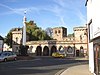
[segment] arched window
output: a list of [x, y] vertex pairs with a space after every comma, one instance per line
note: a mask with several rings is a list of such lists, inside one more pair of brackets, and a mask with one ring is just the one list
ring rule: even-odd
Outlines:
[[29, 49], [29, 53], [31, 53], [32, 52], [33, 46], [30, 46]]
[[81, 46], [80, 49], [83, 49], [83, 46]]
[[58, 33], [60, 33], [60, 30], [58, 30]]
[[64, 50], [63, 46], [60, 46], [59, 49], [59, 51], [63, 51]]
[[18, 37], [16, 37], [16, 43], [18, 43]]
[[84, 50], [82, 45], [80, 48], [81, 53], [84, 53]]
[[55, 29], [55, 34], [57, 34], [57, 31]]
[[80, 41], [82, 41], [82, 35], [80, 35]]
[[68, 54], [73, 54], [74, 52], [73, 48], [70, 46], [68, 46], [67, 51]]

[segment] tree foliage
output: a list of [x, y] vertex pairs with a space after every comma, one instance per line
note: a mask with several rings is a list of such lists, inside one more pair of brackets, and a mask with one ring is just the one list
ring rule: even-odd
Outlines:
[[32, 22], [34, 21], [30, 21], [26, 23], [26, 30], [29, 37], [29, 39], [30, 41], [35, 40], [35, 41], [40, 40], [50, 40], [51, 38], [52, 37], [48, 36], [46, 32], [39, 27], [37, 27], [36, 23]]
[[[30, 22], [26, 22], [26, 30], [28, 37], [29, 41], [33, 41], [44, 40], [51, 40], [51, 37], [47, 35], [47, 33], [39, 27], [37, 27], [36, 23], [33, 22], [35, 21], [28, 21]], [[12, 46], [12, 31], [15, 31], [16, 29], [16, 28], [12, 28], [8, 33], [4, 40], [5, 44], [6, 42], [11, 48]], [[22, 28], [19, 28], [20, 29], [22, 30]], [[18, 28], [17, 28], [17, 29], [18, 29]]]
[[74, 33], [70, 34], [68, 34], [68, 37], [74, 37]]
[[47, 27], [49, 28], [45, 28], [47, 29], [45, 30], [48, 35], [48, 36], [52, 37], [53, 30], [51, 29], [53, 28]]

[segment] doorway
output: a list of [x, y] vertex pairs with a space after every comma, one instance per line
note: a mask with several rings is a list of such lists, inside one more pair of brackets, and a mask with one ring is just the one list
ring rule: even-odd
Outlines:
[[46, 45], [43, 50], [43, 56], [49, 56], [49, 49]]
[[94, 51], [94, 68], [95, 66], [94, 70], [96, 74], [96, 75], [100, 75], [100, 46], [98, 45], [96, 45]]
[[37, 46], [36, 50], [35, 54], [36, 52], [36, 56], [41, 56], [42, 54], [42, 47], [41, 46]]
[[51, 49], [51, 56], [52, 54], [52, 53], [57, 52], [57, 50], [56, 46], [52, 46]]
[[79, 50], [76, 50], [76, 57], [79, 57]]

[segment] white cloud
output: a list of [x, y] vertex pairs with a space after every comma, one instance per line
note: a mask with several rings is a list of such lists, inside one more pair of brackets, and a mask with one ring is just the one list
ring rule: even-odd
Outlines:
[[[1, 15], [10, 14], [14, 14], [15, 13], [23, 16], [24, 14], [25, 9], [27, 12], [28, 13], [33, 13], [40, 14], [42, 10], [43, 12], [44, 10], [48, 12], [52, 12], [50, 13], [53, 14], [57, 17], [59, 18], [60, 22], [60, 24], [65, 25], [66, 25], [65, 21], [63, 20], [67, 17], [70, 17], [71, 14], [75, 14], [78, 18], [79, 16], [80, 21], [81, 19], [81, 23], [87, 22], [86, 21], [84, 15], [80, 12], [82, 11], [79, 11], [80, 6], [78, 5], [79, 3], [79, 1], [77, 0], [74, 2], [71, 0], [53, 0], [54, 4], [49, 5], [45, 6], [45, 5], [38, 7], [33, 7], [33, 6], [25, 8], [12, 8], [6, 5], [2, 4], [0, 4], [0, 6], [4, 7], [10, 10], [7, 12], [1, 13]], [[71, 13], [67, 15], [67, 12], [71, 12]], [[17, 0], [13, 0], [11, 1], [15, 1]], [[69, 18], [65, 19], [68, 20], [68, 19]]]
[[[64, 8], [63, 11], [66, 10], [66, 12], [68, 11], [72, 12], [66, 17], [68, 17], [72, 14], [74, 14], [76, 18], [77, 16], [79, 18], [81, 23], [79, 24], [85, 24], [86, 22], [86, 17], [87, 16], [83, 15], [81, 8], [85, 5], [83, 5], [85, 1], [84, 0], [78, 1], [80, 0], [77, 0], [73, 2], [73, 0], [54, 0], [54, 1]], [[67, 4], [66, 5], [66, 3], [67, 3]], [[83, 10], [84, 10], [84, 9], [83, 8]], [[68, 14], [66, 14], [66, 15], [67, 15]]]
[[22, 15], [22, 14], [17, 11], [14, 9], [6, 5], [0, 3], [0, 6], [4, 7], [8, 9], [9, 9], [9, 11], [5, 13], [2, 13], [2, 15], [7, 14], [13, 14], [14, 13]]
[[0, 7], [1, 6], [5, 8], [10, 10], [9, 11], [1, 13], [0, 15], [15, 14], [18, 14], [23, 16], [24, 14], [25, 9], [28, 13], [34, 12], [32, 11], [39, 13], [39, 9], [34, 7], [22, 8], [12, 8], [6, 5], [0, 3]]
[[66, 26], [66, 24], [63, 17], [60, 17], [61, 24], [60, 25]]
[[54, 0], [54, 2], [61, 6], [61, 7], [65, 7], [65, 0]]
[[[65, 9], [61, 7], [58, 5], [54, 4], [53, 6], [45, 7], [40, 10], [44, 10], [50, 12], [56, 16], [57, 17], [59, 17], [57, 18], [61, 21], [59, 22], [58, 20], [60, 27], [62, 25], [66, 25], [65, 21], [64, 20]], [[63, 3], [62, 2], [62, 4], [63, 4]]]
[[6, 5], [0, 3], [0, 7], [1, 6], [13, 11], [13, 8], [10, 7]]
[[79, 18], [81, 22], [81, 24], [86, 24], [86, 19], [85, 14], [84, 16], [80, 10], [79, 9], [77, 14], [76, 14]]

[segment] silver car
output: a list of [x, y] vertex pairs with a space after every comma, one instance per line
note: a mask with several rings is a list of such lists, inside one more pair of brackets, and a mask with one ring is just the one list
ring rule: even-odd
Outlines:
[[17, 60], [17, 56], [14, 52], [8, 51], [4, 51], [6, 52], [1, 52], [0, 55], [0, 61], [4, 61], [11, 60]]

